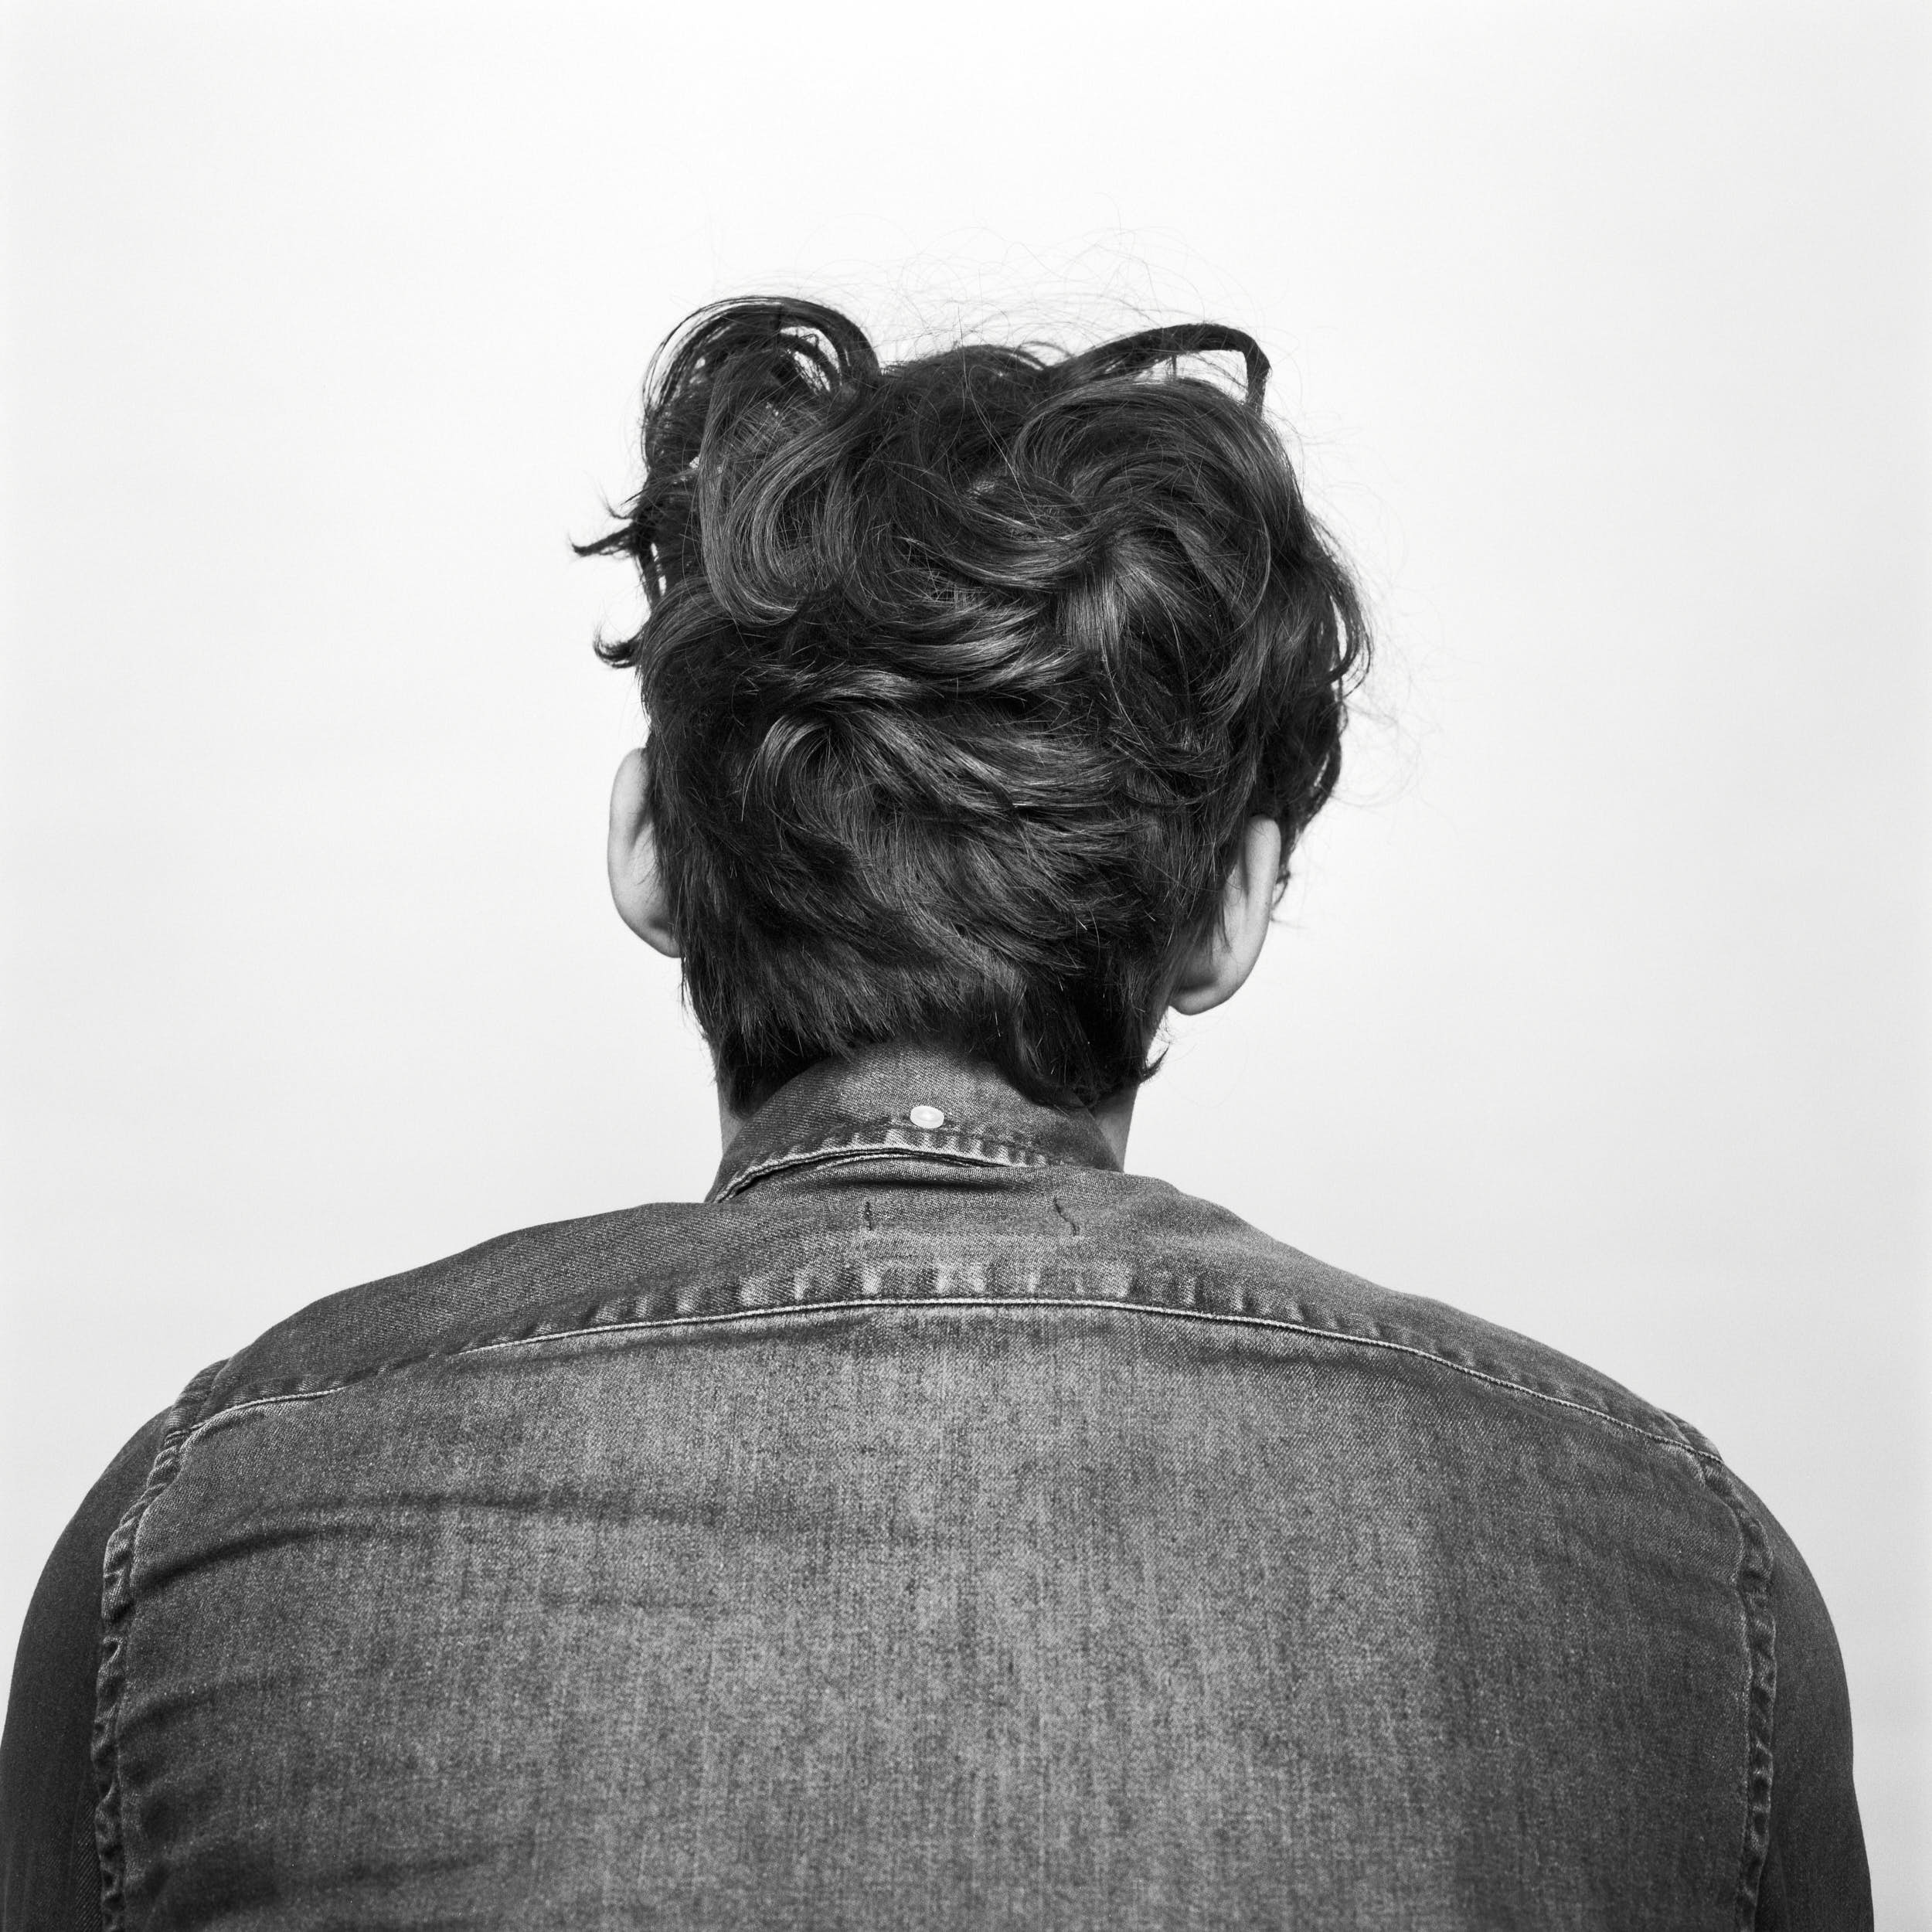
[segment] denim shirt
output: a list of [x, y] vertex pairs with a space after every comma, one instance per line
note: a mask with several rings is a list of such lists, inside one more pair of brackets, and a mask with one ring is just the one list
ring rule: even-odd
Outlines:
[[818, 1067], [781, 1091], [733, 1140], [709, 1197], [532, 1230], [314, 1304], [200, 1376], [104, 1477], [50, 1562], [23, 1640], [3, 1754], [6, 1927], [1862, 1927], [1871, 1921], [1841, 1663], [1816, 1587], [1777, 1526], [1698, 1433], [1573, 1360], [1440, 1304], [1372, 1287], [1114, 1162], [1092, 1119], [1032, 1106], [984, 1068], [899, 1048]]

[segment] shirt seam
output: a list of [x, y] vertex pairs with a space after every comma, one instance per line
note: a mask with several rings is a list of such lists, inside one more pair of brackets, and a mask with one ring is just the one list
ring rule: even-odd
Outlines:
[[1037, 1167], [1056, 1164], [1053, 1158], [1032, 1140], [986, 1125], [950, 1123], [939, 1128], [924, 1128], [892, 1116], [851, 1122], [835, 1134], [796, 1140], [781, 1151], [730, 1168], [728, 1179], [715, 1185], [709, 1198], [715, 1202], [726, 1199], [771, 1173], [799, 1165], [821, 1163], [828, 1157], [863, 1158], [866, 1155], [922, 1155], [1003, 1167]]
[[1429, 1362], [1461, 1376], [1581, 1415], [1691, 1456], [1702, 1466], [1725, 1467], [1715, 1447], [1650, 1428], [1586, 1402], [1538, 1389], [1510, 1377], [1461, 1362], [1423, 1347], [1383, 1337], [1354, 1335], [1316, 1324], [1277, 1317], [1069, 1296], [903, 1296], [865, 1295], [799, 1301], [780, 1306], [684, 1314], [586, 1324], [532, 1335], [488, 1338], [450, 1349], [394, 1359], [315, 1389], [271, 1391], [230, 1401], [197, 1421], [180, 1444], [183, 1451], [196, 1438], [247, 1410], [326, 1397], [396, 1369], [420, 1363], [609, 1335], [714, 1327], [760, 1320], [780, 1321], [818, 1314], [867, 1310], [984, 1308], [1013, 1311], [1047, 1308], [1164, 1318], [1211, 1325], [1284, 1332], [1355, 1347], [1379, 1349]]
[[1775, 1561], [1765, 1529], [1747, 1503], [1734, 1478], [1720, 1460], [1700, 1464], [1699, 1474], [1705, 1485], [1730, 1510], [1739, 1536], [1739, 1551], [1734, 1580], [1740, 1625], [1745, 1716], [1742, 1776], [1744, 1802], [1733, 1917], [1736, 1932], [1753, 1932], [1769, 1848], [1774, 1780], [1776, 1679], [1776, 1617], [1771, 1592]]
[[727, 1200], [774, 1175], [801, 1168], [817, 1168], [883, 1158], [932, 1160], [963, 1166], [1036, 1168], [1054, 1164], [1046, 1155], [1015, 1148], [1016, 1159], [937, 1147], [929, 1148], [867, 1142], [774, 1156], [741, 1172], [707, 1198], [714, 1203]]
[[100, 1645], [97, 1672], [95, 1716], [90, 1743], [97, 1795], [94, 1814], [102, 1932], [120, 1932], [127, 1919], [124, 1795], [120, 1774], [118, 1733], [121, 1698], [127, 1677], [127, 1650], [138, 1599], [134, 1579], [139, 1534], [148, 1511], [177, 1475], [185, 1451], [202, 1427], [223, 1362], [216, 1362], [195, 1376], [169, 1412], [143, 1486], [107, 1540], [103, 1557]]

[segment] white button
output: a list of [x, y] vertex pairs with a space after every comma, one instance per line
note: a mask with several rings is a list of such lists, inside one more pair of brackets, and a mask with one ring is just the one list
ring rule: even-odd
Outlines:
[[928, 1104], [913, 1106], [910, 1111], [910, 1119], [915, 1127], [928, 1131], [938, 1129], [945, 1124], [945, 1116], [940, 1110]]

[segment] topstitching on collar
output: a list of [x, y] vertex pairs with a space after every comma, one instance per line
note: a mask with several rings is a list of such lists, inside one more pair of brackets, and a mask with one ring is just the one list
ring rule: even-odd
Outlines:
[[867, 1121], [842, 1123], [820, 1138], [808, 1138], [755, 1158], [735, 1163], [728, 1157], [708, 1198], [715, 1201], [730, 1198], [760, 1179], [785, 1170], [897, 1155], [993, 1166], [1039, 1167], [1053, 1164], [1055, 1158], [1029, 1141], [986, 1128], [952, 1124], [935, 1129], [920, 1127], [908, 1119], [887, 1117]]
[[707, 1199], [722, 1201], [780, 1172], [883, 1157], [991, 1167], [1030, 1168], [1064, 1165], [1112, 1169], [1118, 1164], [1092, 1114], [1083, 1109], [1057, 1110], [1028, 1100], [992, 1068], [937, 1048], [901, 1043], [866, 1049], [846, 1059], [821, 1062], [783, 1087], [749, 1118], [730, 1141]]

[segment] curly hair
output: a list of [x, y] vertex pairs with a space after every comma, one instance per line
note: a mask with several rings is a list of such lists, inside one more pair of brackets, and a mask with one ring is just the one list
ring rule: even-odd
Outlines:
[[[748, 1107], [815, 1060], [892, 1039], [937, 1039], [993, 1064], [1029, 1097], [1057, 1106], [1094, 1104], [1148, 1077], [1151, 1036], [1182, 957], [1210, 930], [1249, 818], [1277, 820], [1287, 854], [1336, 783], [1348, 696], [1365, 665], [1368, 631], [1352, 575], [1306, 509], [1287, 455], [1261, 409], [1268, 364], [1250, 336], [1209, 323], [1148, 329], [1070, 356], [978, 343], [886, 366], [845, 315], [805, 300], [757, 298], [700, 310], [661, 348], [645, 387], [642, 485], [611, 532], [582, 551], [634, 558], [648, 607], [635, 634], [597, 645], [606, 662], [637, 671], [649, 728], [647, 798], [689, 995], [733, 1106]], [[1244, 359], [1246, 399], [1179, 368], [1182, 359], [1230, 350]]]

